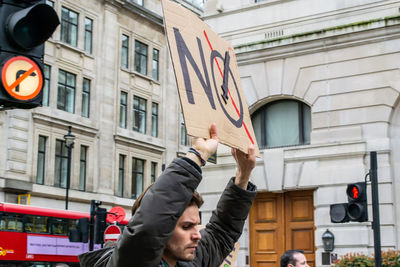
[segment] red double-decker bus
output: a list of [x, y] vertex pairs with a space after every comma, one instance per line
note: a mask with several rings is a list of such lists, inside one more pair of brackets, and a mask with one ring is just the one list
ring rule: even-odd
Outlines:
[[[90, 217], [89, 213], [78, 212], [66, 210], [60, 210], [29, 206], [5, 203], [0, 203], [0, 267], [52, 267], [65, 266], [76, 267], [80, 266], [77, 255], [88, 251], [88, 243], [69, 242], [68, 233], [71, 230], [76, 229], [76, 220], [83, 217], [88, 218]], [[120, 222], [120, 227], [126, 225], [128, 221], [125, 219]], [[95, 245], [95, 249], [100, 248], [100, 245]]]

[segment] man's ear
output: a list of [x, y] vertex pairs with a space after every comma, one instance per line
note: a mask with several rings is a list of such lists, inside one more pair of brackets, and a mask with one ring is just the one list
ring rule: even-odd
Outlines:
[[292, 264], [288, 264], [287, 267], [294, 267], [296, 266]]

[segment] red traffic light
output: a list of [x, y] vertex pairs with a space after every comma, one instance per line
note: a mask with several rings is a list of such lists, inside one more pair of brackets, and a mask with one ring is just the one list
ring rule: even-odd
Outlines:
[[356, 221], [361, 222], [368, 221], [368, 206], [367, 201], [366, 182], [358, 182], [360, 183], [348, 184], [346, 194], [347, 192], [348, 201], [347, 214], [351, 222], [352, 221]]
[[348, 184], [347, 191], [346, 191], [349, 201], [359, 201], [364, 200], [366, 194], [365, 189], [365, 183], [356, 183], [352, 184]]
[[351, 189], [351, 192], [350, 193], [352, 198], [354, 199], [358, 199], [359, 197], [359, 188], [358, 190], [357, 186], [353, 186]]

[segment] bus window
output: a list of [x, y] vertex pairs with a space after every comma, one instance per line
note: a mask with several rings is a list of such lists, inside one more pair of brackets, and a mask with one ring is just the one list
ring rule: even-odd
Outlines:
[[1, 216], [0, 229], [6, 231], [13, 231], [22, 232], [23, 230], [23, 222], [22, 215], [18, 214], [8, 213], [9, 214], [6, 213]]
[[47, 223], [48, 217], [43, 216], [27, 215], [26, 214], [25, 221], [25, 232], [36, 233], [48, 233]]
[[6, 225], [5, 216], [3, 213], [0, 213], [0, 230], [4, 231], [6, 229]]
[[58, 218], [52, 218], [50, 223], [51, 233], [55, 235], [67, 235], [68, 231], [68, 219]]

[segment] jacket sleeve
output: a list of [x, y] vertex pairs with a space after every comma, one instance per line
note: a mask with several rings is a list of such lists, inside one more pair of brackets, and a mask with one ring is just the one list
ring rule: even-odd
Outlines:
[[175, 159], [157, 180], [155, 184], [148, 190], [143, 199], [140, 206], [125, 228], [107, 264], [107, 267], [149, 267], [156, 266], [160, 263], [163, 251], [166, 244], [173, 232], [177, 221], [184, 211], [191, 199], [194, 191], [197, 187], [201, 180], [201, 173], [193, 166], [189, 162], [182, 159]]
[[246, 190], [243, 189], [234, 184], [234, 177], [229, 182], [218, 203], [216, 210], [214, 210], [209, 222], [201, 232], [202, 236], [197, 252], [196, 261], [196, 266], [207, 267], [218, 267], [233, 249], [235, 244], [241, 236], [245, 221], [247, 217], [256, 194], [256, 186], [250, 182]]

